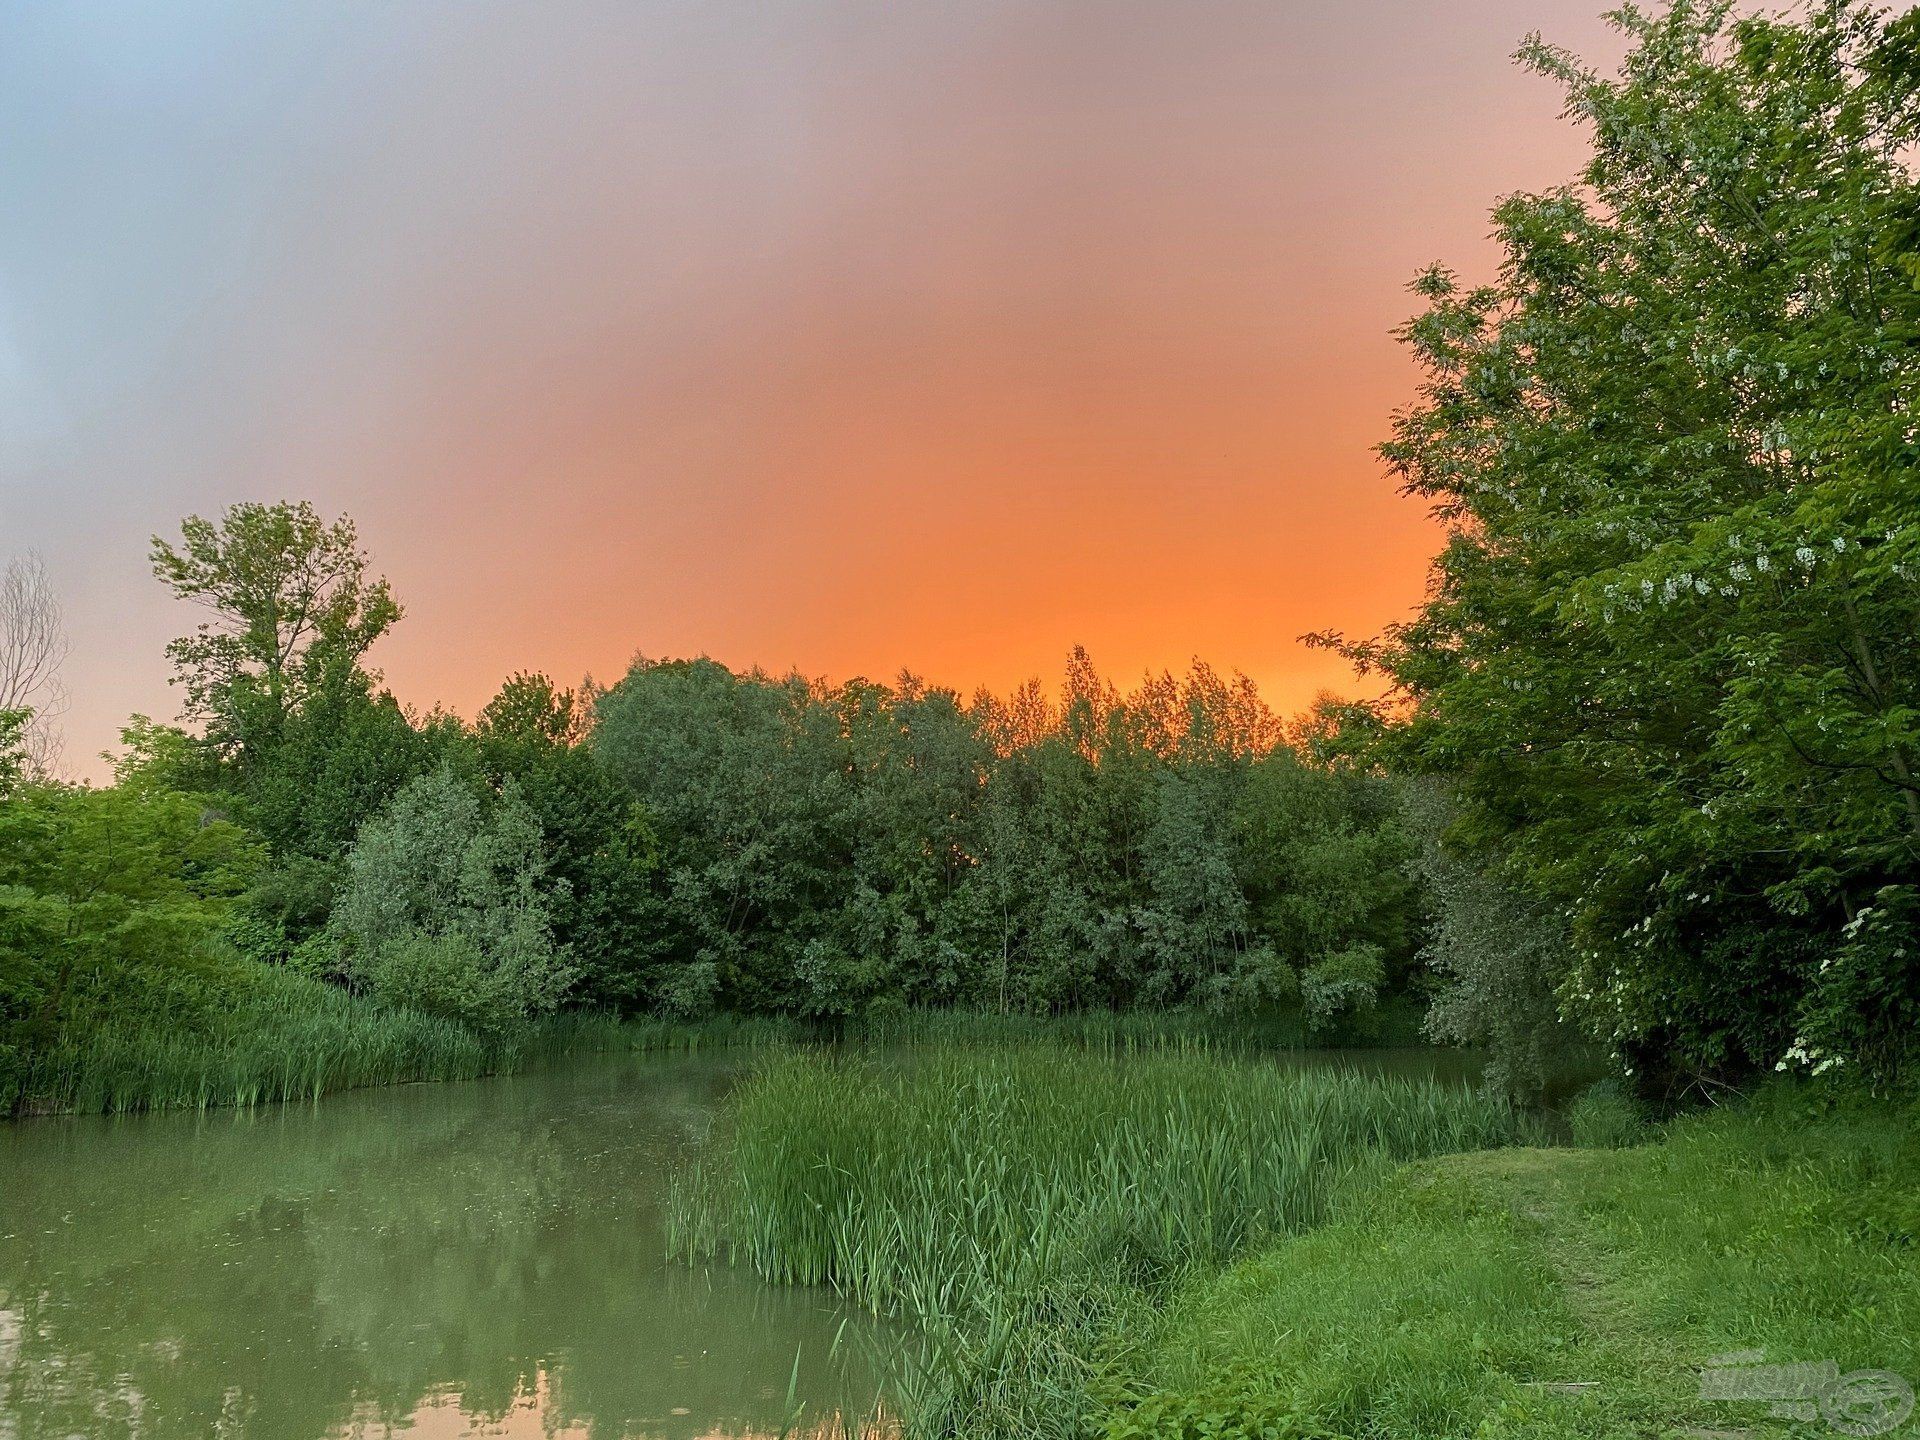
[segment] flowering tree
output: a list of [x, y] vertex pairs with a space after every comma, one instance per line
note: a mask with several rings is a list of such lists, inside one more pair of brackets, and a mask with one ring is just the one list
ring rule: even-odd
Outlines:
[[1593, 156], [1577, 184], [1505, 201], [1494, 214], [1505, 261], [1494, 284], [1468, 287], [1439, 267], [1414, 282], [1429, 308], [1402, 331], [1427, 378], [1382, 453], [1409, 493], [1430, 498], [1452, 532], [1416, 617], [1365, 643], [1323, 637], [1392, 679], [1390, 742], [1421, 767], [1455, 775], [1468, 806], [1458, 838], [1499, 844], [1516, 879], [1565, 913], [1575, 944], [1560, 996], [1634, 1063], [1695, 1075], [1779, 1066], [1898, 1068], [1920, 1016], [1920, 669], [1920, 433], [1920, 193], [1908, 164], [1920, 127], [1920, 13], [1891, 20], [1856, 3], [1821, 3], [1799, 18], [1735, 18], [1729, 4], [1676, 4], [1656, 16], [1628, 7], [1614, 17], [1633, 45], [1617, 79], [1602, 78], [1535, 38], [1519, 58], [1566, 88], [1569, 114], [1591, 129]]

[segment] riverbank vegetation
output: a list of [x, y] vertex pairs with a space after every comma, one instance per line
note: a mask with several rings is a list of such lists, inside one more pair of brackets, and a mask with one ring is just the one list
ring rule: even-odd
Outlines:
[[1322, 1219], [1336, 1195], [1390, 1160], [1507, 1143], [1522, 1123], [1505, 1102], [1463, 1086], [1320, 1069], [1291, 1071], [1198, 1046], [1114, 1055], [1046, 1045], [925, 1051], [880, 1065], [858, 1057], [803, 1055], [765, 1068], [735, 1097], [728, 1148], [714, 1169], [687, 1177], [675, 1198], [669, 1236], [689, 1256], [722, 1252], [781, 1283], [827, 1284], [873, 1309], [918, 1321], [927, 1343], [913, 1352], [901, 1388], [919, 1433], [1066, 1435], [1081, 1433], [1094, 1401], [1086, 1383], [1123, 1330], [1184, 1281], [1209, 1272], [1250, 1245]]
[[11, 1109], [114, 1108], [286, 1098], [350, 1083], [483, 1074], [547, 1049], [555, 1017], [584, 1013], [652, 1026], [760, 1019], [816, 1036], [939, 1026], [922, 1012], [1018, 1017], [1144, 1015], [1155, 1030], [1184, 1025], [1312, 1042], [1404, 1033], [1421, 991], [1419, 890], [1394, 782], [1317, 754], [1327, 718], [1291, 732], [1247, 684], [1201, 667], [1121, 693], [1076, 652], [1058, 699], [1031, 684], [1011, 698], [961, 697], [905, 676], [895, 686], [734, 673], [711, 661], [639, 662], [612, 688], [559, 689], [542, 676], [515, 675], [473, 721], [404, 711], [364, 662], [365, 651], [400, 615], [346, 520], [326, 523], [307, 505], [240, 505], [154, 545], [155, 573], [215, 617], [171, 648], [187, 701], [184, 725], [130, 721], [110, 787], [60, 783], [10, 741], [0, 786], [0, 1103]]
[[691, 1258], [721, 1253], [777, 1282], [827, 1285], [879, 1312], [914, 1319], [924, 1338], [895, 1360], [910, 1435], [1147, 1437], [1556, 1436], [1656, 1435], [1754, 1420], [1767, 1407], [1703, 1399], [1700, 1375], [1728, 1353], [1907, 1375], [1920, 1372], [1920, 1117], [1910, 1107], [1843, 1100], [1785, 1081], [1742, 1106], [1653, 1125], [1615, 1090], [1592, 1097], [1571, 1149], [1537, 1148], [1544, 1123], [1474, 1090], [1192, 1051], [1113, 1057], [1043, 1045], [931, 1052], [899, 1065], [814, 1055], [776, 1062], [736, 1094], [723, 1151], [681, 1179], [668, 1218], [672, 1244]]

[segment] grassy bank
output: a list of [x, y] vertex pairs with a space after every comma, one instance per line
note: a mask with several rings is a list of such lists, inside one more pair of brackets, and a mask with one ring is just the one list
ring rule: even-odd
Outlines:
[[[647, 1017], [620, 1019], [598, 1012], [562, 1012], [499, 1037], [484, 1037], [450, 1019], [376, 1003], [285, 969], [238, 963], [213, 972], [219, 983], [147, 985], [117, 1012], [105, 1003], [81, 1008], [53, 1041], [0, 1068], [0, 1114], [36, 1115], [241, 1106], [313, 1099], [325, 1093], [380, 1084], [469, 1079], [522, 1069], [576, 1053], [841, 1044], [853, 1049], [1039, 1044], [1112, 1056], [1170, 1050], [1246, 1052], [1354, 1042], [1354, 1034], [1309, 1034], [1299, 1016], [1287, 1014], [1222, 1023], [1196, 1012], [1085, 1012], [1055, 1016], [1004, 1014], [960, 1009], [888, 1011], [836, 1025], [780, 1017], [719, 1015], [696, 1021]], [[1409, 1025], [1391, 1016], [1383, 1033], [1405, 1042]]]
[[782, 1043], [796, 1036], [793, 1027], [772, 1021], [726, 1017], [695, 1023], [654, 1020], [621, 1021], [598, 1013], [563, 1012], [501, 1037], [483, 1037], [451, 1020], [403, 1008], [385, 1007], [297, 974], [261, 968], [261, 980], [229, 996], [224, 1007], [197, 1006], [180, 1015], [147, 1014], [66, 1034], [24, 1063], [10, 1109], [19, 1115], [82, 1114], [243, 1106], [314, 1099], [326, 1093], [374, 1085], [473, 1078], [528, 1068], [572, 1054], [626, 1050], [678, 1050]]
[[[1506, 1146], [1526, 1125], [1467, 1090], [1283, 1067], [1214, 1053], [1117, 1054], [1027, 1046], [1006, 1051], [937, 1051], [892, 1068], [845, 1055], [781, 1058], [738, 1095], [730, 1153], [721, 1169], [684, 1178], [672, 1207], [673, 1241], [685, 1254], [727, 1253], [775, 1281], [830, 1284], [875, 1309], [919, 1320], [928, 1344], [908, 1361], [901, 1391], [912, 1434], [1139, 1437], [1660, 1437], [1763, 1420], [1768, 1402], [1702, 1399], [1701, 1366], [1732, 1353], [1920, 1379], [1920, 1123], [1909, 1108], [1829, 1109], [1792, 1090], [1652, 1131], [1616, 1097], [1583, 1105], [1571, 1126], [1593, 1149]], [[1830, 1433], [1835, 1404], [1871, 1417], [1872, 1391], [1842, 1387], [1796, 1433]]]
[[[1774, 1364], [1834, 1361], [1840, 1373], [1884, 1369], [1920, 1381], [1920, 1149], [1910, 1115], [1814, 1115], [1776, 1097], [1746, 1111], [1693, 1118], [1635, 1149], [1511, 1150], [1430, 1160], [1405, 1167], [1331, 1224], [1270, 1246], [1220, 1275], [1192, 1282], [1150, 1326], [1149, 1337], [1116, 1376], [1116, 1400], [1097, 1428], [1110, 1437], [1334, 1435], [1395, 1437], [1644, 1436], [1751, 1425], [1766, 1417], [1767, 1403], [1701, 1399], [1700, 1370], [1716, 1357], [1752, 1350]], [[1828, 1414], [1792, 1433], [1833, 1433]]]
[[672, 1243], [685, 1254], [728, 1253], [776, 1281], [829, 1284], [876, 1310], [917, 1318], [929, 1336], [903, 1383], [908, 1410], [928, 1433], [1051, 1435], [1081, 1434], [1100, 1407], [1092, 1382], [1167, 1292], [1255, 1244], [1322, 1219], [1338, 1192], [1393, 1159], [1504, 1143], [1516, 1128], [1509, 1110], [1463, 1088], [1342, 1073], [1287, 1070], [1261, 1061], [1170, 1050], [1127, 1057], [1049, 1046], [980, 1051], [935, 1050], [889, 1066], [846, 1055], [801, 1055], [775, 1062], [738, 1095], [731, 1147], [720, 1169], [685, 1178], [672, 1203]]

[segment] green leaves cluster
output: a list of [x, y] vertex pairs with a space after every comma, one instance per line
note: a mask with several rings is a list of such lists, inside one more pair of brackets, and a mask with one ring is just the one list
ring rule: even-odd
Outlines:
[[232, 959], [213, 944], [233, 906], [266, 859], [257, 839], [224, 817], [209, 797], [124, 786], [100, 789], [32, 782], [0, 795], [0, 1113], [12, 1106], [34, 1058], [72, 1032], [115, 1020], [162, 1029], [202, 1021], [247, 982]]
[[185, 718], [205, 724], [208, 741], [231, 759], [273, 740], [310, 697], [356, 672], [365, 653], [402, 615], [385, 580], [369, 577], [353, 523], [346, 516], [328, 524], [308, 502], [269, 504], [247, 502], [228, 507], [217, 523], [195, 515], [184, 521], [178, 544], [156, 537], [150, 554], [155, 575], [178, 596], [208, 610], [209, 618], [167, 648], [187, 695]]
[[362, 827], [332, 907], [327, 938], [345, 980], [386, 1004], [404, 1005], [457, 1020], [484, 1036], [493, 1037], [557, 1006], [574, 976], [567, 952], [554, 944], [539, 823], [511, 778], [496, 797], [442, 768], [403, 787], [385, 810]]
[[1603, 78], [1536, 39], [1520, 58], [1566, 88], [1569, 113], [1592, 131], [1594, 156], [1577, 184], [1505, 201], [1494, 214], [1504, 259], [1496, 282], [1472, 287], [1438, 267], [1415, 282], [1429, 308], [1402, 332], [1427, 378], [1382, 452], [1409, 493], [1429, 498], [1452, 531], [1416, 618], [1347, 651], [1393, 681], [1394, 755], [1455, 777], [1468, 807], [1456, 838], [1505, 857], [1508, 876], [1564, 917], [1576, 950], [1560, 996], [1635, 1064], [1665, 1073], [1730, 1073], [1779, 1063], [1897, 1069], [1920, 1015], [1920, 968], [1906, 939], [1920, 873], [1920, 451], [1912, 420], [1920, 372], [1920, 194], [1907, 160], [1920, 131], [1920, 21], [1848, 3], [1816, 3], [1800, 18], [1736, 17], [1731, 5], [1678, 3], [1656, 16], [1628, 7], [1616, 19], [1633, 44], [1618, 78]]
[[637, 989], [651, 1004], [690, 1014], [717, 1007], [836, 1018], [882, 1005], [959, 1003], [1008, 1010], [1197, 1005], [1222, 1013], [1305, 1005], [1316, 1022], [1331, 1023], [1363, 1010], [1408, 967], [1415, 910], [1391, 787], [1379, 778], [1309, 764], [1283, 742], [1282, 728], [1249, 687], [1198, 666], [1182, 681], [1161, 675], [1124, 698], [1077, 651], [1057, 702], [1031, 684], [1004, 701], [983, 693], [970, 702], [906, 676], [893, 688], [859, 680], [841, 687], [730, 671], [710, 661], [641, 663], [596, 702], [592, 752], [636, 797], [653, 827], [661, 862], [637, 930]]

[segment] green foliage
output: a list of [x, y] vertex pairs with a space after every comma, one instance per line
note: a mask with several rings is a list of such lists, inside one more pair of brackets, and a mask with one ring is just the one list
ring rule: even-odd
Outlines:
[[174, 984], [166, 1011], [123, 990], [111, 1004], [37, 1049], [17, 1103], [30, 1113], [90, 1113], [251, 1105], [311, 1099], [330, 1091], [372, 1084], [473, 1078], [510, 1065], [512, 1054], [490, 1046], [451, 1020], [413, 1010], [382, 1007], [314, 979], [248, 961], [215, 957], [189, 970], [190, 982]]
[[1536, 40], [1521, 58], [1566, 88], [1570, 113], [1591, 128], [1594, 155], [1578, 184], [1504, 201], [1494, 215], [1504, 260], [1496, 283], [1469, 288], [1438, 267], [1415, 282], [1429, 309], [1402, 331], [1427, 380], [1382, 452], [1411, 493], [1429, 498], [1453, 530], [1419, 615], [1348, 653], [1391, 678], [1398, 756], [1454, 776], [1467, 811], [1460, 834], [1500, 853], [1518, 891], [1542, 897], [1564, 916], [1575, 948], [1562, 999], [1652, 1083], [1787, 1065], [1855, 1065], [1883, 1078], [1900, 1068], [1920, 1011], [1920, 962], [1863, 913], [1905, 914], [1920, 853], [1920, 689], [1914, 602], [1920, 571], [1920, 497], [1910, 419], [1920, 378], [1920, 291], [1914, 244], [1920, 188], [1905, 159], [1920, 130], [1913, 24], [1846, 2], [1783, 18], [1737, 15], [1724, 3], [1618, 14], [1632, 47], [1617, 79], [1604, 79]]
[[121, 754], [113, 758], [114, 783], [119, 787], [148, 792], [209, 793], [218, 789], [226, 778], [203, 745], [179, 726], [158, 723], [141, 714], [134, 714], [120, 730]]
[[1487, 1053], [1487, 1083], [1516, 1100], [1538, 1101], [1546, 1088], [1555, 1055], [1570, 1037], [1558, 1014], [1554, 987], [1572, 963], [1564, 925], [1557, 911], [1521, 893], [1447, 840], [1459, 809], [1439, 784], [1414, 780], [1403, 787], [1404, 814], [1418, 844], [1414, 867], [1431, 918], [1422, 957], [1440, 982], [1428, 1011], [1426, 1031], [1439, 1042], [1478, 1048]]
[[155, 575], [178, 596], [206, 608], [213, 617], [167, 647], [186, 694], [187, 718], [207, 724], [207, 739], [219, 753], [247, 765], [257, 749], [275, 743], [285, 722], [315, 692], [357, 669], [364, 653], [402, 614], [384, 579], [370, 578], [351, 519], [324, 522], [310, 503], [235, 504], [215, 522], [196, 516], [184, 520], [178, 545], [155, 536], [150, 554]]
[[474, 767], [465, 730], [456, 719], [438, 714], [416, 723], [389, 693], [374, 690], [372, 678], [355, 669], [330, 676], [281, 722], [273, 745], [261, 747], [243, 780], [241, 795], [249, 821], [268, 841], [277, 860], [286, 863], [299, 856], [337, 861], [351, 845], [363, 824], [409, 781], [444, 766], [471, 773]]
[[660, 870], [634, 905], [636, 941], [623, 956], [633, 995], [683, 1014], [721, 1007], [844, 1020], [903, 1002], [1049, 1011], [1136, 1005], [1195, 1006], [1222, 1015], [1301, 1006], [1301, 975], [1318, 976], [1311, 1019], [1327, 1026], [1350, 1018], [1409, 973], [1418, 903], [1403, 870], [1408, 848], [1385, 781], [1308, 763], [1283, 743], [1280, 725], [1244, 681], [1228, 683], [1198, 665], [1184, 682], [1158, 676], [1124, 699], [1076, 652], [1059, 703], [1029, 685], [1005, 702], [983, 694], [967, 705], [908, 676], [892, 689], [861, 681], [838, 687], [729, 671], [711, 661], [642, 663], [596, 703], [592, 753], [637, 797], [659, 846]]
[[1384, 974], [1381, 952], [1377, 946], [1363, 943], [1323, 956], [1307, 968], [1300, 978], [1301, 989], [1310, 1023], [1323, 1027], [1345, 1012], [1370, 1010], [1377, 1001]]
[[1647, 1119], [1641, 1107], [1617, 1080], [1607, 1079], [1595, 1083], [1568, 1103], [1566, 1114], [1574, 1144], [1584, 1148], [1615, 1148], [1640, 1142], [1649, 1136]]
[[47, 784], [20, 785], [0, 802], [0, 1110], [15, 1103], [38, 1054], [114, 1015], [160, 1026], [191, 1023], [218, 999], [227, 971], [211, 944], [262, 858], [258, 843], [199, 797], [123, 787], [102, 790]]
[[1334, 1194], [1383, 1159], [1500, 1143], [1512, 1133], [1513, 1116], [1502, 1104], [1465, 1089], [1331, 1072], [1287, 1071], [1202, 1050], [1112, 1056], [1042, 1048], [924, 1053], [906, 1067], [802, 1056], [771, 1066], [738, 1093], [725, 1168], [692, 1178], [677, 1192], [670, 1217], [677, 1247], [697, 1253], [722, 1245], [770, 1279], [832, 1286], [875, 1310], [914, 1317], [930, 1336], [906, 1395], [917, 1434], [1076, 1435], [1100, 1410], [1087, 1384], [1118, 1329], [1184, 1278], [1216, 1267], [1251, 1242], [1322, 1219]]
[[284, 963], [315, 943], [359, 828], [407, 782], [444, 764], [472, 769], [465, 727], [441, 714], [418, 724], [362, 665], [365, 652], [401, 615], [384, 580], [370, 577], [351, 520], [324, 522], [309, 503], [232, 505], [216, 522], [189, 517], [178, 545], [154, 538], [154, 573], [180, 597], [211, 611], [213, 618], [168, 648], [186, 694], [185, 717], [202, 728], [198, 735], [136, 717], [125, 733], [119, 782], [226, 794], [225, 805], [266, 841], [275, 865], [234, 923], [234, 937], [249, 956]]
[[1324, 1428], [1287, 1396], [1277, 1391], [1265, 1370], [1225, 1373], [1192, 1390], [1165, 1390], [1148, 1393], [1121, 1408], [1100, 1431], [1105, 1440], [1337, 1440], [1337, 1432]]
[[31, 711], [21, 708], [0, 710], [0, 799], [17, 788], [26, 776], [27, 766], [27, 732], [32, 719]]
[[591, 717], [586, 699], [538, 674], [516, 674], [478, 715], [472, 737], [481, 771], [497, 787], [513, 782], [538, 824], [546, 868], [543, 889], [556, 942], [569, 948], [579, 969], [576, 993], [586, 1002], [631, 1011], [653, 999], [637, 979], [629, 959], [647, 945], [651, 873], [658, 865], [657, 843], [647, 813], [585, 743]]
[[333, 904], [328, 933], [339, 948], [339, 966], [348, 983], [387, 1005], [412, 1007], [458, 1020], [482, 1035], [497, 1036], [558, 1005], [573, 976], [570, 958], [553, 943], [538, 823], [511, 780], [494, 798], [444, 768], [402, 787], [386, 810], [363, 826]]

